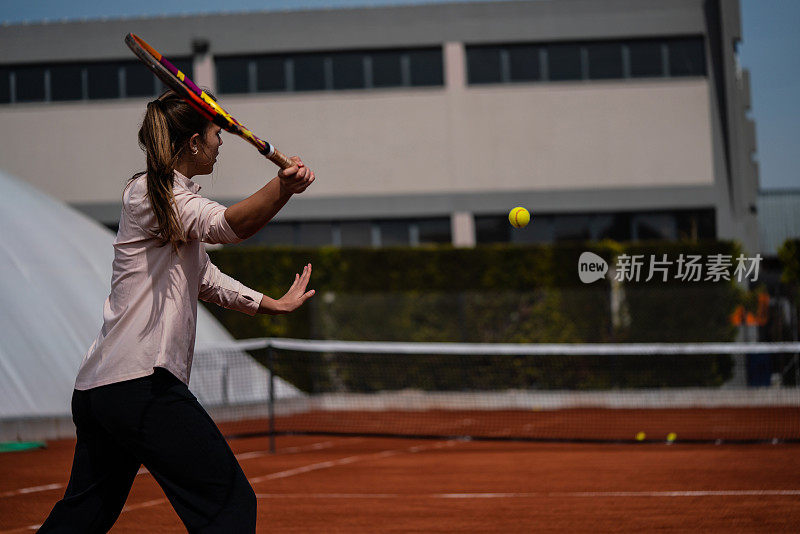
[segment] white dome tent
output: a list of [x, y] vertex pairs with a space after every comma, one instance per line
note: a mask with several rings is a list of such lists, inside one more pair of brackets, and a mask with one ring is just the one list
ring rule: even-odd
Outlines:
[[[23, 439], [50, 439], [75, 435], [70, 416], [70, 400], [78, 367], [84, 354], [101, 327], [103, 303], [110, 291], [113, 233], [89, 218], [40, 192], [28, 184], [0, 171], [0, 344], [0, 441]], [[243, 352], [226, 353], [224, 361], [204, 361], [204, 347], [219, 347], [230, 343], [233, 337], [200, 305], [198, 312], [196, 350], [190, 388], [204, 405], [265, 400], [268, 394], [268, 373]], [[299, 395], [296, 388], [276, 378], [276, 398]], [[237, 368], [236, 373], [230, 373], [224, 368], [229, 365]], [[236, 383], [221, 383], [235, 375]]]

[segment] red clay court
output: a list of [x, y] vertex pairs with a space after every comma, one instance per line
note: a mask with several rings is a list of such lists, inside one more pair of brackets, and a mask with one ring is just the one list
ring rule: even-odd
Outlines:
[[[278, 437], [276, 454], [269, 454], [266, 438], [234, 439], [231, 444], [259, 499], [259, 532], [597, 532], [797, 532], [800, 527], [800, 444], [715, 445], [711, 444], [577, 444], [301, 436]], [[33, 532], [63, 492], [71, 463], [74, 441], [66, 440], [49, 443], [46, 449], [0, 454], [0, 533]], [[112, 532], [183, 532], [183, 526], [151, 476], [144, 471], [136, 480], [125, 509]]]

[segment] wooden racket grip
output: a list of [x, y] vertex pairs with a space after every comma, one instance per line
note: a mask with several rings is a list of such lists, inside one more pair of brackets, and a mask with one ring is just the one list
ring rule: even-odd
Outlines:
[[294, 164], [291, 160], [278, 150], [274, 148], [274, 151], [272, 155], [267, 156], [268, 158], [282, 169], [286, 169], [294, 165]]

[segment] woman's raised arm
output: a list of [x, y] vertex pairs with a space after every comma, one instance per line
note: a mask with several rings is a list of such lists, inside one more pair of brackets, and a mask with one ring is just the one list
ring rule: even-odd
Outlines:
[[296, 156], [292, 156], [293, 166], [279, 171], [278, 175], [258, 191], [249, 197], [227, 208], [225, 212], [225, 218], [238, 237], [242, 239], [246, 239], [253, 235], [275, 216], [294, 194], [302, 193], [315, 179], [314, 173]]

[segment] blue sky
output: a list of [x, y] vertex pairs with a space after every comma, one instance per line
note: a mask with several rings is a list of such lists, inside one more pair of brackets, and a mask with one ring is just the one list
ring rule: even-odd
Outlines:
[[[795, 23], [800, 19], [800, 0], [741, 0], [743, 37], [740, 49], [740, 64], [751, 72], [752, 96], [752, 116], [756, 122], [759, 166], [762, 189], [800, 188], [800, 103], [798, 99], [800, 90], [800, 36]], [[81, 0], [0, 0], [0, 20], [6, 23], [70, 20], [89, 18], [162, 15], [220, 12], [223, 4], [226, 11], [313, 9], [338, 7], [378, 6], [445, 2], [449, 0], [226, 0], [224, 4], [217, 0], [105, 0], [101, 2]]]
[[756, 122], [758, 153], [762, 189], [789, 187], [800, 188], [800, 103], [798, 99], [800, 92], [800, 33], [796, 24], [800, 17], [800, 3], [796, 0], [741, 0], [742, 10], [742, 42], [740, 46], [740, 64], [751, 72], [752, 115]]

